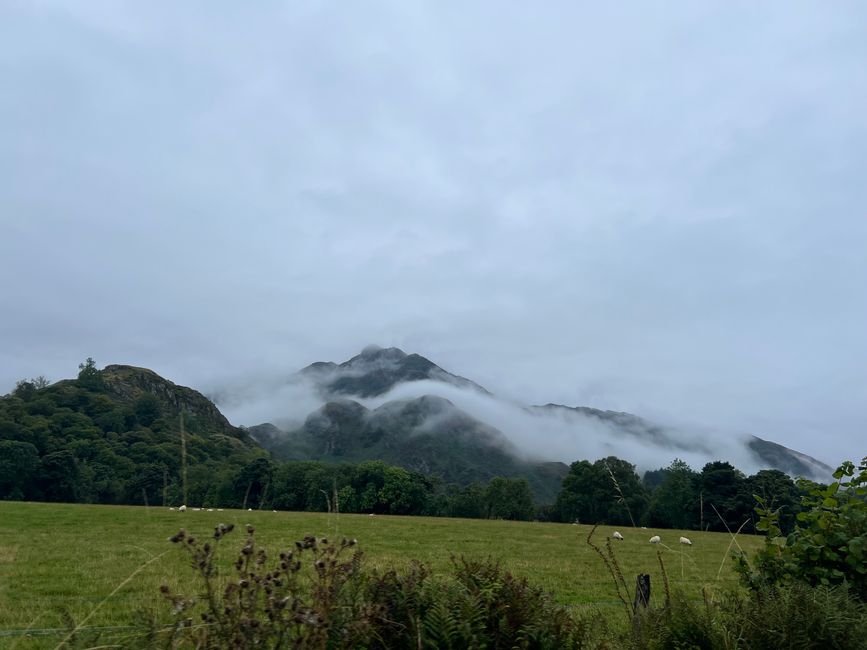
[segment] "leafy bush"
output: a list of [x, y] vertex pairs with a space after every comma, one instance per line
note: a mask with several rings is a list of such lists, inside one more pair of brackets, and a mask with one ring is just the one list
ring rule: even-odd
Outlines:
[[745, 584], [754, 589], [797, 581], [805, 582], [813, 586], [847, 585], [853, 594], [863, 601], [867, 601], [867, 457], [857, 467], [849, 461], [842, 464], [834, 474], [835, 481], [826, 487], [804, 480], [798, 481], [805, 493], [795, 529], [784, 539], [780, 538], [779, 510], [773, 510], [772, 505], [756, 495], [757, 504], [756, 511], [761, 518], [756, 528], [766, 533], [765, 546], [755, 555], [753, 567], [742, 554], [735, 555], [736, 568], [741, 574]]

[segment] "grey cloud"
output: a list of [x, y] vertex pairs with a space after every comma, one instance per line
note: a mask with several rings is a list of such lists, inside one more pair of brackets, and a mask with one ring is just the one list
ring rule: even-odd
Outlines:
[[84, 357], [149, 366], [175, 381], [205, 388], [242, 376], [287, 374], [313, 361], [349, 358], [370, 341], [417, 351], [446, 368], [523, 402], [554, 401], [666, 416], [771, 438], [832, 462], [863, 454], [867, 304], [863, 173], [867, 154], [865, 9], [859, 4], [667, 5], [665, 10], [552, 4], [543, 9], [489, 3], [472, 8], [384, 3], [335, 7], [313, 2], [268, 9], [234, 4], [10, 3], [0, 8], [0, 246], [4, 287], [0, 328], [0, 382], [8, 388], [24, 375], [70, 376]]

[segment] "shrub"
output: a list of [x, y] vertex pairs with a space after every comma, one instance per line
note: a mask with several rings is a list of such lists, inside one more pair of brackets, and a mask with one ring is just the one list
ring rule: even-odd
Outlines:
[[[361, 553], [352, 539], [334, 543], [308, 536], [283, 553], [270, 566], [266, 552], [256, 546], [253, 527], [247, 526], [247, 538], [234, 564], [232, 577], [220, 577], [216, 558], [219, 543], [233, 528], [222, 524], [214, 530], [213, 538], [203, 543], [181, 531], [170, 540], [184, 546], [201, 587], [196, 598], [172, 593], [166, 585], [161, 588], [177, 619], [171, 629], [160, 634], [167, 647], [223, 648], [232, 647], [358, 648], [575, 648], [598, 647], [604, 625], [598, 617], [577, 617], [525, 579], [513, 576], [496, 562], [453, 558], [453, 575], [446, 581], [432, 581], [427, 567], [416, 562], [405, 572], [367, 573], [362, 569]], [[195, 620], [192, 613], [199, 612], [200, 621]]]
[[736, 567], [746, 585], [754, 589], [798, 581], [805, 582], [813, 586], [847, 585], [853, 595], [867, 602], [867, 457], [857, 467], [850, 461], [843, 463], [834, 474], [835, 481], [826, 487], [801, 479], [798, 484], [806, 493], [802, 500], [802, 512], [798, 513], [796, 528], [784, 539], [780, 538], [779, 510], [773, 510], [771, 505], [755, 494], [758, 505], [755, 511], [761, 516], [757, 528], [766, 533], [764, 548], [754, 557], [754, 566], [750, 566], [743, 554], [735, 555]]
[[739, 641], [738, 647], [760, 650], [768, 648], [798, 648], [847, 649], [864, 648], [867, 637], [867, 605], [852, 598], [849, 590], [844, 586], [824, 587], [812, 587], [802, 582], [795, 582], [781, 587], [764, 587], [750, 592], [746, 597], [730, 594], [720, 605], [722, 625], [728, 637]]
[[[342, 540], [337, 544], [309, 536], [295, 543], [295, 548], [282, 551], [273, 567], [268, 567], [267, 553], [255, 545], [253, 526], [247, 526], [247, 539], [234, 564], [235, 575], [220, 588], [215, 560], [218, 543], [234, 527], [221, 525], [215, 529], [212, 540], [203, 543], [181, 531], [170, 540], [183, 545], [190, 555], [191, 563], [200, 580], [202, 591], [197, 599], [173, 594], [165, 584], [161, 590], [172, 605], [177, 621], [171, 632], [171, 647], [219, 648], [282, 647], [291, 643], [296, 648], [354, 648], [369, 638], [373, 611], [367, 604], [352, 597], [351, 589], [346, 588], [359, 576], [360, 556], [354, 540]], [[198, 602], [204, 607], [197, 625], [188, 614]]]
[[673, 592], [664, 607], [640, 610], [636, 613], [629, 631], [621, 642], [621, 646], [638, 650], [661, 650], [690, 649], [713, 650], [731, 647], [726, 641], [727, 634], [719, 619], [719, 611], [717, 606], [708, 600], [698, 604], [689, 600], [681, 593]]

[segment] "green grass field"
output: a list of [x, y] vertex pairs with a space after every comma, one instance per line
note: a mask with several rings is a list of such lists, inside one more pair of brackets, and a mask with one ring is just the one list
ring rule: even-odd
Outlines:
[[[171, 617], [159, 593], [159, 586], [167, 582], [175, 592], [195, 594], [195, 586], [185, 553], [166, 539], [182, 528], [198, 536], [209, 536], [217, 523], [233, 523], [240, 528], [223, 540], [222, 556], [232, 560], [242, 544], [244, 523], [255, 525], [257, 542], [275, 553], [306, 534], [333, 537], [356, 537], [365, 553], [366, 565], [380, 569], [401, 568], [414, 558], [430, 565], [435, 572], [448, 570], [451, 554], [500, 559], [505, 567], [552, 592], [560, 602], [578, 606], [593, 604], [603, 607], [619, 605], [610, 575], [596, 553], [586, 543], [588, 526], [523, 522], [282, 512], [204, 511], [173, 512], [163, 508], [126, 507], [0, 502], [0, 647], [52, 647], [63, 637], [43, 632], [44, 636], [26, 640], [16, 631], [31, 628], [36, 631], [64, 627], [70, 619], [79, 624], [87, 615], [86, 627], [131, 626], [140, 622], [144, 611], [165, 622]], [[618, 527], [626, 539], [615, 546], [621, 567], [631, 585], [637, 573], [650, 573], [657, 597], [661, 597], [662, 581], [656, 551], [662, 551], [670, 583], [699, 599], [703, 586], [717, 589], [735, 583], [728, 552], [732, 537], [726, 534]], [[737, 543], [749, 553], [761, 544], [760, 537], [738, 536]], [[594, 539], [601, 547], [615, 527], [598, 527]], [[694, 540], [690, 548], [677, 543], [681, 533]], [[150, 560], [136, 575], [106, 600], [115, 588]], [[663, 545], [651, 545], [648, 541], [653, 534], [661, 534]]]

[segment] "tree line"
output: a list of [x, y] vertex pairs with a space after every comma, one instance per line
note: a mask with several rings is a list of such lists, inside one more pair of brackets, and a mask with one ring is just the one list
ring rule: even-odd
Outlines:
[[552, 509], [551, 518], [560, 521], [622, 525], [645, 525], [650, 527], [720, 531], [743, 529], [753, 533], [757, 517], [755, 511], [756, 495], [780, 509], [780, 523], [785, 533], [792, 530], [802, 497], [813, 483], [808, 481], [799, 484], [780, 470], [765, 469], [748, 476], [726, 461], [708, 462], [699, 472], [677, 458], [667, 467], [647, 472], [640, 479], [631, 463], [614, 456], [594, 461], [575, 461], [563, 481], [562, 488]]

